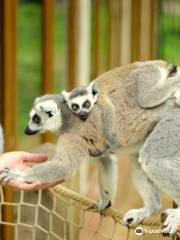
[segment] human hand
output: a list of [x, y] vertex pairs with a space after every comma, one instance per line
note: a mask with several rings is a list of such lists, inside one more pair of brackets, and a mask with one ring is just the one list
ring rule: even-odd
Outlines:
[[[0, 168], [1, 170], [5, 168], [5, 167], [10, 168], [15, 170], [19, 170], [21, 171], [25, 170], [30, 167], [29, 164], [30, 163], [39, 163], [47, 160], [47, 156], [43, 154], [27, 153], [28, 152], [18, 151], [13, 151], [15, 152], [10, 152], [2, 154], [0, 157]], [[21, 182], [16, 180], [12, 180], [7, 183], [7, 185], [8, 185], [19, 189], [28, 191], [42, 189], [46, 189], [54, 186], [60, 183], [64, 182], [64, 180], [60, 180], [60, 181], [49, 184], [47, 182], [46, 184], [39, 182], [35, 182], [31, 183]], [[3, 174], [0, 178], [3, 179]]]

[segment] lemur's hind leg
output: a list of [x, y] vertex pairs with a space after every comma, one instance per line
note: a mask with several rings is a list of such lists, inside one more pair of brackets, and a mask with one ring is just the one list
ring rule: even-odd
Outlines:
[[98, 166], [99, 180], [100, 188], [102, 199], [99, 203], [98, 206], [99, 210], [102, 211], [111, 205], [114, 199], [116, 193], [117, 187], [118, 171], [117, 158], [115, 154], [108, 154], [106, 155], [101, 156], [103, 157], [98, 158], [98, 162], [97, 160]]
[[162, 214], [166, 216], [166, 218], [163, 224], [162, 229], [165, 234], [168, 234], [173, 235], [177, 230], [180, 226], [180, 189], [179, 170], [175, 163], [178, 160], [180, 165], [180, 157], [179, 160], [175, 159], [169, 158], [168, 160], [166, 159], [158, 159], [158, 161], [149, 161], [147, 165], [143, 163], [142, 164], [142, 165], [144, 169], [147, 173], [160, 187], [162, 189], [169, 194], [172, 198], [177, 204], [178, 208], [175, 209], [171, 208], [165, 210]]
[[[169, 114], [161, 120], [154, 129], [146, 141], [146, 142], [140, 152], [140, 157], [139, 159], [144, 170], [148, 175], [157, 185], [171, 196], [180, 207], [180, 180], [179, 176], [180, 170], [180, 123], [180, 113], [176, 112]], [[175, 233], [178, 227], [180, 227], [180, 209], [179, 207], [176, 209], [166, 209], [165, 213], [167, 217], [164, 223], [164, 228], [163, 230], [168, 232], [171, 234]]]
[[133, 181], [137, 190], [141, 197], [144, 203], [144, 207], [136, 209], [132, 209], [130, 210], [124, 215], [123, 220], [125, 224], [130, 225], [136, 225], [140, 223], [145, 217], [149, 217], [150, 216], [154, 213], [159, 210], [161, 205], [160, 202], [159, 190], [158, 189], [155, 185], [148, 177], [141, 167], [137, 159], [132, 159], [133, 168], [132, 175]]

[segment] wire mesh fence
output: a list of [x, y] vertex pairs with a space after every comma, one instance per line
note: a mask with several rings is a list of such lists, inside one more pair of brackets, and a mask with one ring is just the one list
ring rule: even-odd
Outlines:
[[[0, 189], [1, 213], [0, 225], [2, 230], [4, 226], [8, 226], [13, 229], [14, 240], [22, 240], [26, 239], [39, 240], [97, 240], [142, 239], [147, 239], [155, 240], [164, 238], [160, 232], [160, 222], [159, 217], [154, 217], [143, 220], [143, 223], [136, 228], [129, 228], [122, 224], [122, 220], [123, 214], [111, 208], [107, 209], [104, 215], [100, 215], [95, 207], [95, 202], [62, 186], [59, 186], [50, 190], [42, 190], [34, 192], [14, 191], [14, 198], [12, 202], [5, 201], [4, 197], [3, 188]], [[13, 207], [13, 213], [14, 215], [12, 221], [4, 221], [2, 217], [2, 210], [4, 206], [9, 207]], [[179, 239], [177, 234], [173, 239]]]

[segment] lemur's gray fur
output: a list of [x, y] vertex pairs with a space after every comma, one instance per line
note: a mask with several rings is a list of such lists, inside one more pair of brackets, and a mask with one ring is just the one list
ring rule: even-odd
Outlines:
[[[109, 97], [115, 109], [115, 130], [122, 150], [126, 149], [132, 160], [133, 166], [133, 179], [136, 187], [143, 200], [144, 204], [143, 208], [130, 210], [126, 213], [123, 219], [124, 223], [131, 225], [140, 223], [144, 217], [148, 217], [160, 208], [159, 189], [164, 189], [175, 200], [177, 204], [180, 204], [180, 182], [179, 178], [180, 162], [179, 150], [180, 136], [180, 108], [176, 105], [177, 99], [175, 99], [179, 88], [180, 78], [179, 68], [175, 68], [171, 65], [164, 61], [156, 60], [158, 61], [137, 62], [114, 69], [102, 75], [95, 80], [99, 90], [98, 99], [102, 99], [105, 94]], [[54, 131], [59, 130], [61, 135], [58, 141], [56, 152], [52, 161], [40, 164], [16, 175], [10, 170], [4, 170], [4, 181], [15, 178], [27, 181], [39, 180], [43, 182], [52, 182], [66, 177], [76, 170], [80, 162], [92, 155], [101, 156], [100, 164], [102, 164], [100, 168], [103, 193], [112, 200], [108, 195], [114, 196], [114, 192], [116, 188], [109, 187], [108, 182], [115, 183], [116, 181], [114, 174], [116, 167], [116, 158], [110, 156], [106, 150], [107, 146], [105, 141], [104, 124], [101, 110], [98, 106], [98, 104], [94, 106], [86, 121], [82, 121], [71, 112], [60, 96], [51, 95], [36, 100], [30, 115], [31, 119], [25, 133], [32, 134], [49, 130]], [[180, 225], [180, 208], [166, 210], [168, 216], [164, 224], [164, 229], [174, 233]], [[38, 114], [40, 121], [34, 116]], [[137, 148], [141, 145], [141, 149]]]
[[113, 105], [107, 95], [105, 95], [102, 100], [102, 96], [98, 102], [97, 101], [98, 95], [98, 89], [95, 83], [93, 81], [86, 87], [81, 86], [74, 89], [70, 92], [65, 91], [65, 89], [62, 93], [62, 97], [63, 96], [67, 104], [71, 110], [73, 112], [81, 119], [85, 121], [96, 103], [97, 102], [98, 106], [99, 107], [101, 108], [102, 116], [103, 114], [104, 128], [108, 146], [112, 148], [117, 148], [118, 146], [118, 142], [116, 138], [115, 129], [115, 110]]

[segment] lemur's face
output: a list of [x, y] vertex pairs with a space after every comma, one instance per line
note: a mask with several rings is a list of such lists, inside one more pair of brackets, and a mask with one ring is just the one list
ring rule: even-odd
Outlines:
[[40, 97], [35, 100], [33, 107], [30, 113], [30, 120], [26, 129], [25, 128], [25, 133], [28, 135], [33, 135], [37, 133], [43, 133], [48, 131], [53, 132], [55, 132], [59, 130], [61, 126], [62, 121], [61, 120], [61, 112], [57, 105], [57, 103], [53, 100], [50, 99], [42, 101], [43, 100], [40, 99], [44, 97]]
[[65, 90], [61, 93], [64, 99], [71, 110], [71, 111], [77, 115], [80, 119], [85, 120], [88, 116], [94, 105], [97, 101], [97, 95], [98, 93], [97, 88], [94, 82], [91, 82], [89, 86], [85, 87], [78, 87], [73, 90], [70, 92], [65, 91]]
[[94, 95], [90, 94], [87, 93], [86, 95], [78, 96], [74, 98], [70, 99], [69, 100], [67, 103], [71, 110], [82, 119], [85, 120], [92, 109], [97, 100], [97, 96], [92, 96]]

